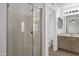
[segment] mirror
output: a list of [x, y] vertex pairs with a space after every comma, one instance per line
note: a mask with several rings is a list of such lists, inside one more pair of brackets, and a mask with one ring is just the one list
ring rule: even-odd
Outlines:
[[66, 33], [69, 34], [79, 34], [79, 14], [74, 14], [76, 15], [72, 15], [66, 16]]

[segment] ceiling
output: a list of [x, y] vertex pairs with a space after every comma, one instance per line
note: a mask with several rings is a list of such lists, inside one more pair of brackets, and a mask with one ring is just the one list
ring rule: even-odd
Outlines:
[[67, 7], [65, 6], [76, 5], [79, 3], [55, 3], [57, 7], [62, 8]]

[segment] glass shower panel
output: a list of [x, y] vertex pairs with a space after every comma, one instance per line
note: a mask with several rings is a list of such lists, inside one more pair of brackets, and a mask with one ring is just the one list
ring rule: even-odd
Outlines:
[[32, 37], [33, 39], [31, 32], [33, 29], [33, 25], [32, 16], [33, 18], [32, 13], [32, 5], [25, 4], [19, 3], [10, 3], [8, 9], [8, 39], [7, 44], [8, 42], [7, 51], [8, 55], [17, 56], [18, 56], [22, 55], [20, 56], [27, 55], [25, 56], [30, 55], [28, 56], [32, 55]]
[[34, 45], [34, 49], [33, 47], [34, 51], [34, 55], [36, 56], [41, 55], [42, 49], [42, 39], [41, 35], [42, 37], [41, 32], [41, 30], [42, 26], [41, 28], [42, 22], [41, 23], [42, 19], [41, 21], [42, 16], [41, 18], [42, 14], [41, 15], [42, 11], [40, 8], [33, 7], [33, 33], [34, 31], [33, 35]]
[[24, 31], [24, 39], [23, 44], [24, 48], [23, 52], [24, 50], [24, 56], [32, 56], [33, 54], [33, 34], [31, 33], [33, 30], [33, 13], [32, 9], [33, 11], [32, 7], [33, 9], [32, 5], [28, 4], [26, 4], [24, 8], [24, 14], [23, 18], [24, 22], [24, 28], [25, 26]]

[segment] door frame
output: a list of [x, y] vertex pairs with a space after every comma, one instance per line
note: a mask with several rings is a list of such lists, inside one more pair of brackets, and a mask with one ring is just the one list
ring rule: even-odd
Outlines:
[[[47, 56], [49, 55], [49, 43], [48, 40], [49, 40], [49, 35], [48, 34], [49, 31], [48, 30], [49, 30], [49, 14], [50, 12], [49, 11], [51, 11], [49, 10], [50, 8], [52, 10], [55, 11], [55, 14], [56, 14], [56, 11], [55, 8], [54, 8], [55, 6], [52, 5], [50, 3], [46, 3], [46, 7], [45, 8], [46, 8], [46, 24], [45, 25], [46, 26], [46, 32], [45, 32], [46, 34], [45, 34], [46, 40], [45, 40], [45, 51], [47, 52], [45, 54]], [[54, 35], [55, 35], [55, 40], [53, 40], [53, 45], [54, 47], [53, 47], [53, 51], [56, 51], [57, 50], [57, 29], [56, 29], [56, 19], [55, 19], [55, 27], [54, 27], [55, 28], [54, 30], [56, 31]], [[55, 17], [55, 18], [57, 18]], [[55, 15], [56, 16], [56, 15]]]

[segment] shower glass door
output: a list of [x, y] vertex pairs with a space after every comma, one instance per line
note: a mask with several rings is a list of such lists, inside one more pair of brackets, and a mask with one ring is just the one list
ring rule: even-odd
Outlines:
[[8, 4], [8, 15], [7, 28], [8, 26], [7, 30], [8, 28], [7, 32], [8, 30], [7, 35], [7, 55], [12, 56], [33, 56], [31, 55], [36, 56], [42, 55], [42, 52], [41, 54], [42, 50], [42, 26], [41, 28], [42, 24], [42, 21], [41, 23], [42, 19], [41, 20], [42, 16], [41, 18], [42, 14], [42, 10], [39, 8], [35, 7], [31, 4], [17, 3], [12, 3]]
[[7, 54], [10, 56], [33, 56], [31, 55], [36, 56], [41, 55], [42, 49], [42, 37], [41, 33], [42, 35], [41, 30], [41, 24], [39, 23], [43, 23], [41, 21], [41, 11], [42, 13], [41, 9], [37, 8], [30, 4], [18, 3], [10, 3], [8, 6], [8, 23], [7, 21], [8, 27], [8, 33], [7, 37], [8, 35], [7, 46]]
[[33, 19], [32, 12], [32, 5], [19, 3], [11, 3], [13, 4], [9, 4], [8, 11], [8, 43], [7, 41], [8, 45], [8, 55], [18, 56], [19, 55], [25, 55], [27, 56], [30, 55], [28, 56], [32, 55], [32, 44], [33, 34], [31, 33], [33, 30], [33, 21], [32, 17]]

